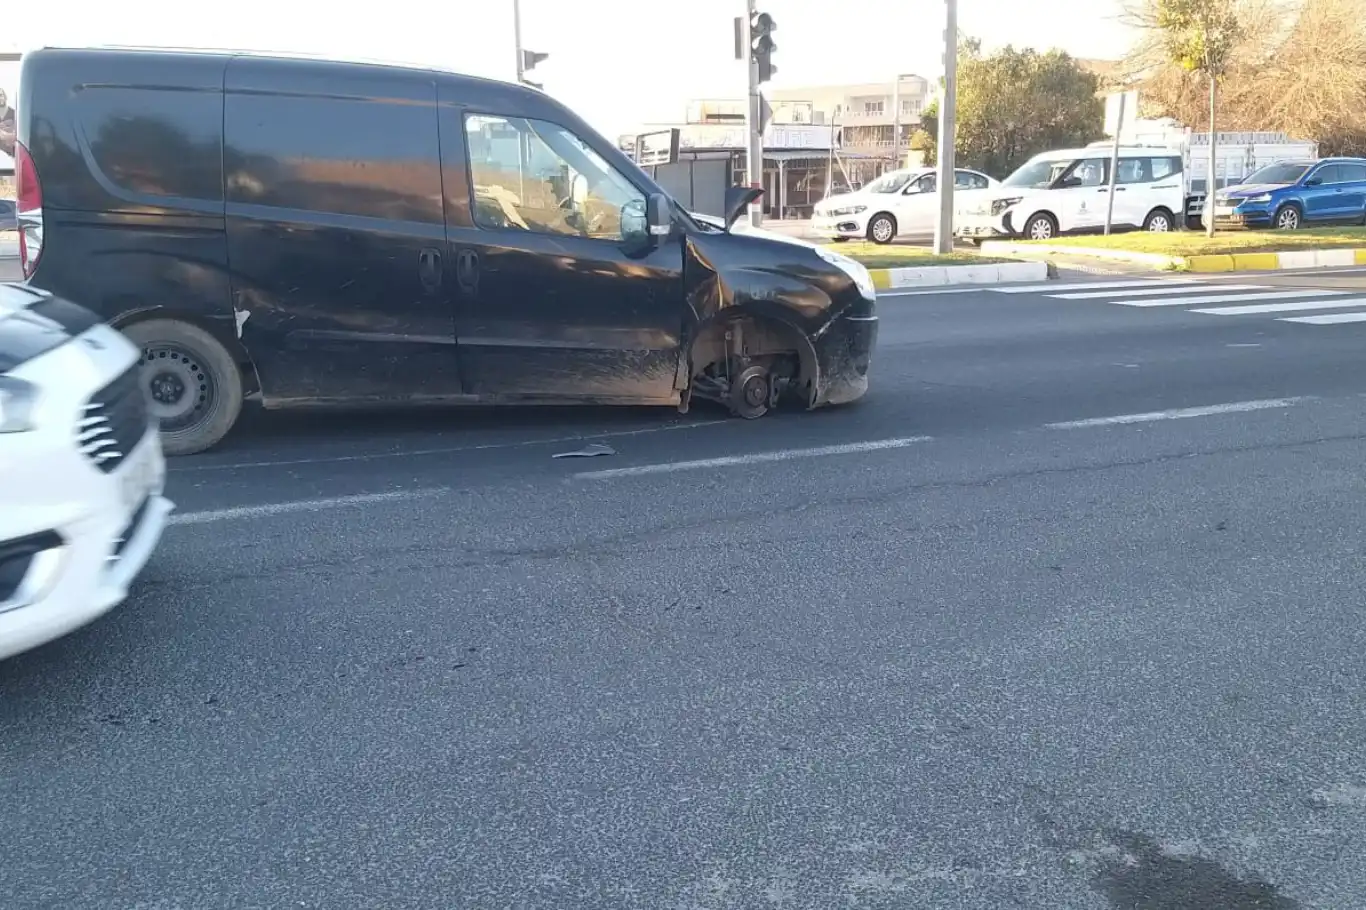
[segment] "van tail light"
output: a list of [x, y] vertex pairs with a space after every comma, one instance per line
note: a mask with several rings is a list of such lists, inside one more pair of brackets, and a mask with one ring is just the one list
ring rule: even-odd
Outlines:
[[31, 278], [35, 271], [42, 252], [43, 224], [43, 203], [41, 181], [29, 151], [21, 142], [15, 145], [15, 175], [17, 186], [17, 211], [19, 234], [19, 249], [24, 278]]

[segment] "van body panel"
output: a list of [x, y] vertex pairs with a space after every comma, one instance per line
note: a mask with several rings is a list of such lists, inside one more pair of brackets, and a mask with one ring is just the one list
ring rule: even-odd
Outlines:
[[225, 56], [213, 54], [129, 54], [105, 51], [39, 51], [24, 56], [18, 138], [30, 151], [42, 182], [44, 245], [31, 284], [77, 301], [115, 323], [169, 312], [202, 325], [224, 340], [233, 338], [233, 321], [225, 235], [221, 147]]
[[454, 326], [442, 281], [445, 231], [434, 79], [376, 66], [320, 67], [316, 62], [239, 56], [228, 65], [225, 84], [225, 134], [226, 230], [233, 281], [233, 306], [244, 346], [252, 353], [266, 406], [335, 398], [370, 403], [413, 399], [439, 400], [463, 394]]

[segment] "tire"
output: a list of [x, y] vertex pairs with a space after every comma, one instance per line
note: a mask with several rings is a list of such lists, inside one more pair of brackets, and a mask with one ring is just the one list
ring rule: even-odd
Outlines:
[[243, 396], [241, 371], [229, 351], [209, 333], [193, 325], [175, 320], [153, 319], [128, 325], [121, 331], [141, 350], [142, 382], [151, 404], [152, 413], [160, 420], [163, 451], [172, 456], [193, 454], [210, 449], [222, 440], [234, 425], [241, 411]]
[[897, 221], [890, 213], [879, 213], [870, 220], [867, 229], [867, 237], [871, 242], [881, 245], [889, 244], [897, 237]]
[[1298, 230], [1302, 225], [1302, 214], [1298, 206], [1293, 203], [1288, 203], [1277, 210], [1273, 219], [1273, 227], [1278, 230]]
[[1026, 222], [1023, 233], [1026, 240], [1047, 240], [1055, 238], [1058, 232], [1058, 226], [1056, 220], [1047, 213], [1036, 213]]
[[1153, 232], [1169, 232], [1175, 230], [1175, 219], [1173, 214], [1165, 208], [1156, 208], [1146, 216], [1143, 225], [1143, 230]]

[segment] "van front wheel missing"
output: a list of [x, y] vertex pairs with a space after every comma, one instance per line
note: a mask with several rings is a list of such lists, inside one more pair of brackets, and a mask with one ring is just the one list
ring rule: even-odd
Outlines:
[[763, 416], [778, 403], [776, 392], [778, 388], [767, 366], [756, 364], [745, 368], [734, 379], [731, 384], [729, 399], [729, 407], [735, 415], [744, 419], [756, 419]]
[[141, 381], [153, 416], [159, 421], [163, 449], [167, 455], [185, 455], [205, 451], [218, 443], [233, 426], [241, 410], [243, 393], [240, 370], [230, 353], [212, 335], [196, 326], [174, 320], [153, 319], [128, 325], [122, 332], [141, 349]]

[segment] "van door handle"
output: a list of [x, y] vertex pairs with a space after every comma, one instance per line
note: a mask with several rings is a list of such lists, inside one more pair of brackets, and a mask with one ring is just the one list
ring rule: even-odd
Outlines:
[[423, 248], [419, 254], [419, 277], [424, 288], [429, 291], [434, 291], [440, 287], [442, 278], [441, 256], [438, 250], [431, 248]]
[[477, 291], [480, 267], [478, 254], [473, 249], [461, 249], [456, 256], [456, 273], [457, 281], [462, 291], [473, 293]]

